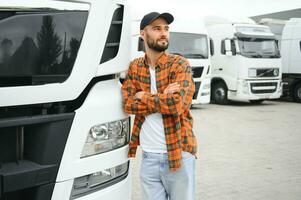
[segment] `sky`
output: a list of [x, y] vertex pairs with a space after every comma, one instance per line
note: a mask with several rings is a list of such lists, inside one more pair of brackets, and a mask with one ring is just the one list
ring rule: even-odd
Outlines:
[[188, 19], [195, 16], [198, 17], [202, 17], [208, 15], [214, 15], [228, 17], [233, 17], [237, 16], [244, 17], [248, 17], [282, 11], [286, 10], [295, 9], [301, 8], [301, 0], [205, 0], [140, 0], [126, 0], [131, 6], [134, 14], [133, 15], [134, 18], [141, 18], [144, 14], [152, 11], [165, 12], [170, 12], [176, 17], [184, 19]]

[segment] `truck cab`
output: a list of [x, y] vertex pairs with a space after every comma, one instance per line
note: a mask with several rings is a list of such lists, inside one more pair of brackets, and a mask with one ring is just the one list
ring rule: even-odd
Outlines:
[[0, 200], [11, 200], [30, 199], [34, 200], [101, 199], [105, 200], [130, 199], [130, 165], [127, 155], [130, 130], [130, 117], [123, 112], [119, 78], [119, 74], [127, 69], [130, 59], [128, 51], [130, 44], [130, 23], [128, 15], [128, 7], [120, 0], [104, 0], [100, 1], [88, 0], [57, 1], [51, 0], [40, 0], [28, 1], [17, 0], [0, 2], [0, 148]]
[[237, 101], [248, 101], [255, 104], [258, 104], [267, 99], [276, 99], [280, 97], [282, 93], [281, 74], [281, 62], [280, 55], [274, 34], [270, 31], [269, 27], [255, 24], [252, 20], [238, 21], [236, 22], [218, 18], [213, 18], [207, 17], [206, 24], [209, 35], [213, 41], [214, 54], [211, 58], [212, 69], [211, 92], [211, 98], [213, 102], [220, 104], [227, 104], [228, 100]]

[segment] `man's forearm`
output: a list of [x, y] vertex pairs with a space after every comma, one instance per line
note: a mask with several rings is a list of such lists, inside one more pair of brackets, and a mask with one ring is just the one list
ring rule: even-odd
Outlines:
[[169, 94], [164, 94], [160, 93], [154, 94], [145, 93], [141, 99], [141, 102], [145, 104], [143, 105], [147, 105], [148, 109], [157, 111], [158, 112], [162, 114], [168, 114], [177, 115], [182, 113], [183, 109], [183, 103], [182, 98], [179, 93]]
[[139, 100], [140, 99], [135, 99], [135, 97], [129, 97], [125, 102], [124, 108], [125, 112], [129, 114], [140, 115], [148, 115], [156, 112], [156, 110], [152, 109], [147, 105]]

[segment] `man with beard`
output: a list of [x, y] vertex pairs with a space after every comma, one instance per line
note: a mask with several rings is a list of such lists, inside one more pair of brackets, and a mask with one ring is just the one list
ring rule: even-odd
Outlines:
[[195, 89], [192, 77], [191, 68], [187, 60], [181, 56], [169, 54], [165, 51], [168, 47], [169, 37], [169, 25], [174, 19], [172, 15], [168, 13], [163, 13], [151, 12], [143, 17], [140, 24], [140, 35], [144, 42], [146, 52], [144, 57], [137, 58], [130, 63], [129, 69], [125, 80], [122, 87], [122, 91], [124, 99], [124, 108], [125, 112], [135, 115], [134, 125], [132, 130], [132, 134], [128, 156], [133, 158], [136, 154], [137, 146], [140, 145], [143, 152], [140, 175], [142, 190], [143, 200], [195, 200], [195, 156], [197, 149], [197, 142], [192, 130], [193, 120], [190, 111], [190, 106]]

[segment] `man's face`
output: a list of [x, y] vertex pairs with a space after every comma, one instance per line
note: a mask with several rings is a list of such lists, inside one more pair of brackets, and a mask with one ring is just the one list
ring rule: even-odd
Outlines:
[[169, 28], [168, 24], [164, 19], [160, 18], [159, 18], [155, 20], [150, 24], [148, 25], [141, 31], [141, 36], [146, 43], [149, 48], [155, 51], [160, 52], [164, 51], [168, 48], [169, 42]]

